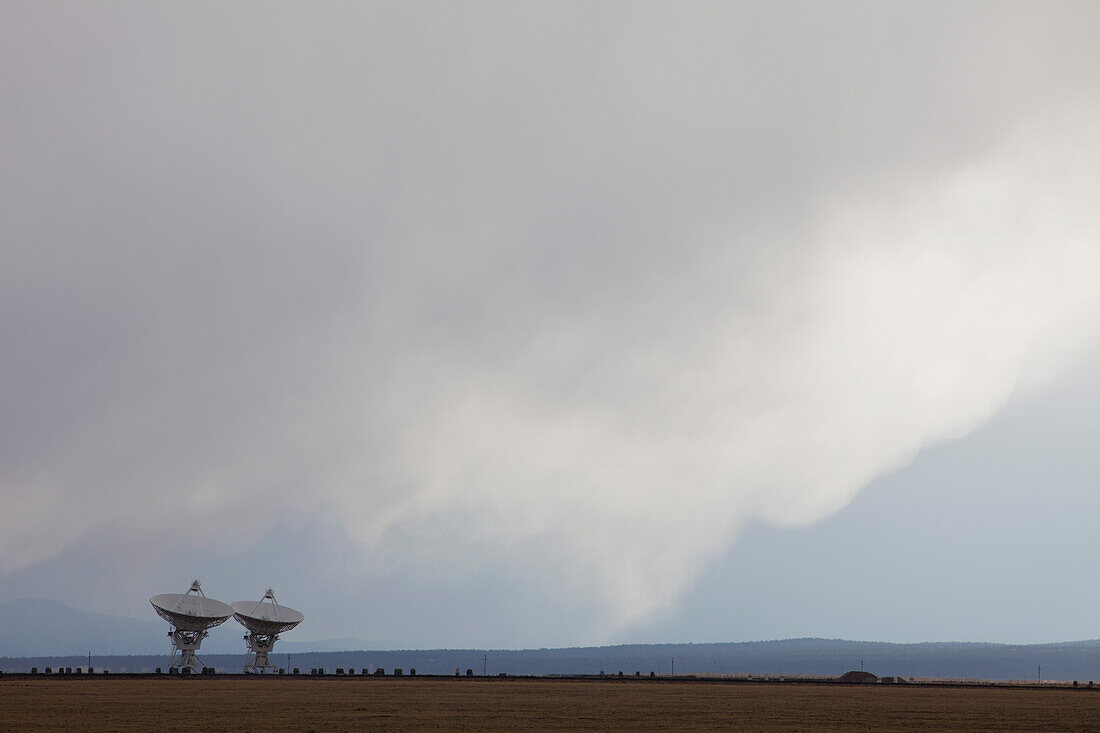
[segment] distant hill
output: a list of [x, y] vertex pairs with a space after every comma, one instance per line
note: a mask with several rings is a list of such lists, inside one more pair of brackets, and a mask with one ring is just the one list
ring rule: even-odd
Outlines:
[[[837, 675], [860, 667], [883, 676], [997, 679], [1034, 679], [1040, 664], [1044, 679], [1100, 681], [1100, 640], [1030, 645], [946, 642], [942, 643], [899, 644], [822, 639], [801, 639], [732, 643], [631, 645], [523, 650], [369, 650], [380, 643], [354, 638], [303, 641], [279, 640], [273, 656], [277, 664], [302, 668], [415, 669], [421, 674], [451, 674], [468, 669], [514, 675], [577, 674], [671, 672], [674, 658], [676, 674]], [[91, 650], [94, 665], [118, 671], [144, 671], [166, 666], [170, 651], [167, 623], [150, 614], [146, 620], [85, 612], [53, 600], [21, 599], [0, 603], [0, 671], [17, 671], [37, 666], [84, 666]], [[244, 657], [243, 630], [232, 621], [212, 630], [200, 653], [204, 660], [221, 671], [238, 671]]]
[[292, 639], [280, 639], [277, 648], [282, 653], [331, 652], [338, 652], [364, 650], [382, 648], [389, 645], [383, 642], [367, 640], [351, 637], [345, 637], [308, 641], [296, 641]]
[[455, 669], [481, 671], [483, 662], [488, 674], [584, 674], [613, 673], [670, 674], [674, 658], [676, 674], [837, 675], [861, 667], [880, 676], [992, 679], [1008, 680], [1034, 679], [1041, 664], [1044, 679], [1076, 680], [1100, 680], [1100, 640], [1052, 644], [1016, 645], [959, 642], [900, 644], [821, 639], [795, 639], [771, 641], [732, 643], [634, 645], [527, 650], [445, 650], [294, 653], [291, 666], [305, 668], [415, 668], [421, 674], [453, 674]]
[[[167, 635], [169, 628], [168, 623], [158, 618], [150, 606], [148, 618], [141, 619], [87, 612], [54, 600], [25, 598], [0, 603], [0, 657], [86, 656], [89, 650], [96, 655], [154, 655], [167, 658], [171, 649]], [[243, 655], [245, 651], [243, 639], [244, 630], [233, 620], [213, 629], [203, 644], [201, 653], [210, 654]], [[278, 649], [284, 652], [327, 652], [376, 648], [379, 642], [354, 638], [340, 638], [311, 641], [280, 640]]]
[[57, 601], [45, 599], [20, 599], [0, 603], [0, 655], [14, 657], [29, 656], [86, 654], [90, 649], [96, 653], [117, 654], [152, 653], [167, 648], [167, 624], [153, 616], [144, 620], [86, 612]]
[[[299, 667], [305, 674], [311, 668], [368, 670], [402, 668], [406, 673], [453, 675], [456, 669], [481, 674], [483, 666], [488, 675], [598, 674], [671, 673], [674, 658], [676, 674], [725, 674], [837, 676], [862, 666], [869, 672], [883, 676], [1010, 680], [1034, 680], [1039, 664], [1045, 680], [1100, 680], [1100, 640], [1048, 644], [1018, 645], [949, 642], [943, 643], [899, 644], [820, 639], [787, 640], [737, 643], [636, 645], [520, 650], [415, 650], [302, 652], [279, 641], [271, 658], [281, 666]], [[166, 666], [167, 650], [156, 655], [111, 657], [95, 654], [93, 664], [117, 672], [143, 672]], [[87, 657], [76, 655], [64, 659], [37, 654], [34, 658], [0, 659], [0, 671], [28, 671], [32, 667], [84, 666]], [[240, 672], [243, 654], [203, 653], [204, 660], [220, 672]]]

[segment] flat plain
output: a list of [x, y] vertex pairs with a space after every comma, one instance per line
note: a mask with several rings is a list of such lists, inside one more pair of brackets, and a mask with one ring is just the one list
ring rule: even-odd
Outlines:
[[486, 731], [559, 730], [581, 731], [732, 730], [804, 731], [809, 730], [1100, 730], [1100, 691], [1088, 689], [814, 684], [747, 684], [705, 679], [403, 678], [261, 677], [110, 677], [68, 679], [8, 675], [0, 680], [0, 730], [190, 731], [398, 731], [421, 730]]

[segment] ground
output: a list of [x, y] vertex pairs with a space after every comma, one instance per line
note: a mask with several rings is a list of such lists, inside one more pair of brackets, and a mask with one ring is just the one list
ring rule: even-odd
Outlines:
[[0, 680], [0, 730], [191, 731], [370, 731], [665, 730], [914, 730], [1100, 730], [1100, 689], [811, 684], [799, 683], [734, 683], [717, 680], [492, 678], [252, 677], [221, 675], [203, 678], [135, 677], [56, 678], [7, 675]]

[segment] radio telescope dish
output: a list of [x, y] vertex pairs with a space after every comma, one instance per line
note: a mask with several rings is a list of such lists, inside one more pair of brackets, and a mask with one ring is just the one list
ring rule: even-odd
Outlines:
[[173, 653], [170, 666], [188, 670], [206, 666], [196, 654], [209, 629], [224, 623], [233, 613], [233, 609], [225, 603], [206, 597], [202, 591], [199, 581], [195, 580], [185, 594], [160, 594], [149, 599], [157, 614], [170, 623], [173, 628], [167, 635], [172, 639]]
[[236, 601], [231, 604], [234, 618], [246, 628], [250, 633], [243, 637], [247, 643], [249, 651], [244, 667], [245, 671], [262, 672], [269, 668], [275, 669], [275, 665], [270, 662], [269, 655], [278, 635], [294, 628], [304, 620], [303, 614], [296, 610], [278, 604], [270, 587], [260, 601]]

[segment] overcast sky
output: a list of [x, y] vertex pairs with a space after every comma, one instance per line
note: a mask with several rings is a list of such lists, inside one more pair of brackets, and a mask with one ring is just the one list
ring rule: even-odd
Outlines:
[[1053, 572], [1033, 558], [1089, 553], [1100, 465], [1078, 431], [1096, 431], [1100, 406], [1100, 175], [1100, 7], [1087, 3], [84, 3], [0, 3], [0, 598], [50, 596], [89, 610], [147, 617], [149, 595], [184, 591], [195, 576], [219, 600], [259, 597], [267, 586], [308, 617], [295, 638], [351, 636], [405, 646], [547, 646], [619, 641], [714, 641], [812, 635], [891, 640], [1048, 641], [1095, 636], [1100, 594], [1086, 568]]

